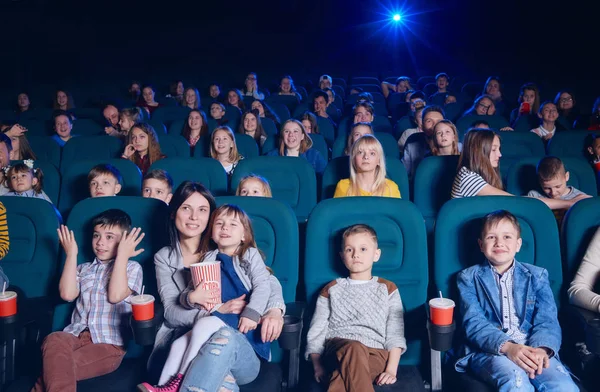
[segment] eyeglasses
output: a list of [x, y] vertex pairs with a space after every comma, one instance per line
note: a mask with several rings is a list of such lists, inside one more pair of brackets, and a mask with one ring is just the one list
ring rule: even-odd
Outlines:
[[483, 108], [487, 110], [490, 110], [488, 109], [492, 106], [491, 105], [487, 105], [487, 106], [481, 103], [478, 104], [478, 105]]
[[572, 102], [573, 100], [573, 98], [571, 97], [567, 98], [561, 98], [560, 101], [562, 103]]

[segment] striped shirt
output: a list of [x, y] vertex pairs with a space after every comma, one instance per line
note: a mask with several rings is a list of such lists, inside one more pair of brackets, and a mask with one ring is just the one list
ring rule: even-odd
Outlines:
[[4, 204], [0, 202], [0, 259], [4, 258], [8, 252], [9, 248], [9, 235], [7, 221], [7, 213]]
[[475, 197], [488, 183], [478, 174], [462, 166], [456, 176], [452, 187], [451, 198]]
[[498, 293], [500, 300], [501, 307], [503, 332], [515, 343], [520, 344], [526, 344], [527, 339], [527, 335], [522, 332], [519, 328], [520, 324], [521, 324], [514, 304], [514, 289], [513, 282], [515, 264], [513, 260], [513, 265], [502, 275], [498, 273], [495, 267], [490, 262], [490, 267], [492, 270], [498, 289]]
[[[123, 346], [129, 330], [128, 314], [131, 313], [131, 306], [128, 298], [116, 304], [111, 304], [108, 300], [108, 287], [114, 264], [114, 260], [104, 263], [95, 258], [93, 262], [80, 264], [77, 268], [77, 279], [80, 291], [71, 319], [71, 323], [63, 330], [77, 336], [86, 329], [89, 329], [93, 343], [102, 343]], [[141, 291], [143, 278], [142, 268], [139, 263], [129, 260], [127, 266], [128, 286], [135, 296]]]

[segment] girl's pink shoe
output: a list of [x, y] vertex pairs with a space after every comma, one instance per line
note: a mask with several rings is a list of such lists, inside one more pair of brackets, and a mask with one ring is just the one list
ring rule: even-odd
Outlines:
[[153, 386], [147, 383], [138, 384], [137, 388], [138, 392], [178, 392], [181, 384], [183, 380], [183, 374], [178, 374], [172, 377], [167, 383], [162, 386]]

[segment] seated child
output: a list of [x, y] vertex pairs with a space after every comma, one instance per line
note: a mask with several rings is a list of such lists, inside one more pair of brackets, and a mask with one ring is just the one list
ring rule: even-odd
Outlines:
[[34, 162], [30, 159], [12, 166], [8, 166], [4, 168], [5, 174], [5, 180], [8, 191], [4, 196], [14, 196], [36, 198], [43, 199], [51, 203], [52, 202], [43, 190], [43, 171], [39, 168], [34, 168]]
[[[222, 327], [228, 325], [245, 334], [257, 355], [266, 360], [270, 358], [270, 344], [262, 342], [260, 335], [256, 329], [259, 321], [265, 312], [271, 291], [269, 280], [270, 274], [256, 245], [253, 229], [249, 217], [237, 206], [226, 204], [215, 210], [208, 224], [207, 241], [202, 240], [200, 261], [221, 261], [221, 303], [217, 303], [218, 289], [204, 288], [201, 284], [195, 287], [191, 278], [187, 287], [180, 295], [180, 305], [186, 309], [200, 309], [193, 328], [188, 332], [173, 342], [159, 381], [160, 386], [152, 386], [147, 383], [138, 384], [138, 392], [158, 392], [177, 391], [192, 361], [209, 338]], [[240, 297], [249, 297], [249, 302], [240, 314], [225, 314], [218, 311], [221, 306], [228, 301]]]
[[143, 178], [142, 187], [142, 196], [146, 198], [153, 198], [161, 200], [168, 204], [172, 198], [173, 180], [169, 173], [162, 169], [154, 169], [146, 174]]
[[132, 295], [137, 295], [142, 289], [143, 274], [141, 265], [129, 259], [141, 254], [144, 249], [136, 249], [144, 236], [140, 228], [131, 228], [131, 219], [124, 211], [113, 209], [104, 212], [93, 219], [92, 249], [96, 257], [93, 261], [77, 265], [78, 246], [73, 232], [63, 225], [57, 230], [60, 241], [66, 255], [66, 259], [59, 285], [60, 298], [68, 302], [76, 301], [70, 324], [63, 331], [51, 333], [45, 340], [42, 347], [43, 359], [43, 372], [31, 392], [55, 391], [76, 392], [76, 381], [96, 377], [110, 373], [118, 368], [124, 355], [127, 337], [122, 334], [129, 329], [128, 319], [131, 312], [131, 306], [128, 300]]
[[349, 391], [363, 392], [374, 391], [373, 383], [382, 385], [395, 383], [400, 357], [406, 350], [406, 342], [404, 334], [403, 306], [398, 289], [394, 283], [372, 275], [373, 264], [379, 260], [381, 254], [376, 233], [370, 226], [359, 224], [346, 229], [343, 235], [341, 257], [345, 267], [349, 272], [349, 278], [338, 278], [325, 286], [318, 297], [315, 310], [307, 337], [306, 359], [312, 359], [316, 381], [328, 385], [328, 391], [339, 392]]
[[254, 174], [250, 174], [242, 178], [238, 185], [236, 192], [236, 196], [245, 196], [266, 197], [271, 198], [272, 194], [270, 186], [268, 180], [261, 176]]
[[548, 101], [541, 104], [538, 112], [538, 116], [540, 120], [540, 126], [531, 130], [534, 133], [540, 137], [545, 142], [549, 141], [554, 135], [556, 131], [556, 127], [555, 124], [558, 118], [558, 111], [556, 105], [552, 102]]
[[565, 168], [563, 163], [559, 158], [551, 156], [546, 156], [540, 160], [536, 170], [540, 187], [544, 193], [543, 195], [534, 189], [530, 191], [526, 196], [540, 199], [545, 198], [551, 199], [546, 204], [552, 209], [560, 228], [563, 217], [567, 210], [575, 203], [590, 196], [567, 184], [570, 174]]
[[120, 172], [117, 168], [110, 164], [100, 164], [93, 167], [88, 174], [88, 182], [90, 194], [92, 198], [96, 197], [115, 196], [120, 192], [122, 186], [123, 180]]
[[68, 140], [78, 135], [72, 135], [72, 131], [73, 125], [71, 116], [65, 111], [58, 111], [54, 117], [54, 127], [56, 134], [51, 137], [60, 147], [64, 147]]
[[525, 391], [579, 391], [568, 371], [558, 358], [561, 341], [561, 330], [557, 317], [557, 309], [546, 270], [531, 264], [518, 262], [514, 257], [522, 246], [521, 229], [516, 217], [509, 212], [503, 210], [490, 213], [484, 219], [479, 244], [481, 250], [487, 260], [460, 272], [457, 279], [460, 296], [460, 309], [465, 338], [464, 355], [456, 364], [456, 370], [462, 372], [469, 369], [486, 383], [500, 391], [513, 391], [515, 387]]

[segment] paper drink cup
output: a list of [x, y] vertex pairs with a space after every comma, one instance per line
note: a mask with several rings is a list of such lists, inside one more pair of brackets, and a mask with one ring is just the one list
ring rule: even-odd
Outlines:
[[[212, 261], [208, 262], [203, 262], [190, 265], [190, 268], [194, 285], [197, 288], [201, 281], [204, 290], [218, 290], [218, 295], [215, 303], [221, 303], [221, 276], [220, 261]], [[207, 310], [211, 310], [212, 306], [207, 309]]]
[[147, 294], [138, 295], [131, 298], [132, 311], [134, 320], [139, 321], [143, 321], [150, 320], [154, 318], [154, 304], [155, 300], [154, 296]]
[[4, 293], [0, 293], [0, 317], [7, 317], [15, 315], [17, 312], [17, 293], [13, 291], [5, 291]]
[[429, 301], [431, 322], [435, 325], [442, 326], [447, 325], [451, 325], [453, 321], [453, 312], [455, 305], [454, 301], [450, 299], [446, 298], [434, 298]]

